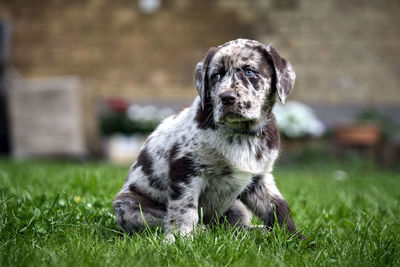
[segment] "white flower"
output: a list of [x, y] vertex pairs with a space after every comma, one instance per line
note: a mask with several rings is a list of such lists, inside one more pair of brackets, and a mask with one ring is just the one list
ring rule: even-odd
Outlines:
[[137, 121], [149, 121], [160, 122], [167, 117], [174, 114], [175, 112], [171, 108], [167, 108], [157, 109], [156, 107], [149, 105], [143, 106], [135, 104], [133, 104], [128, 107], [127, 112], [128, 117], [132, 120]]
[[297, 138], [307, 136], [318, 137], [322, 136], [326, 128], [324, 124], [317, 118], [312, 109], [308, 106], [302, 103], [295, 101], [289, 101], [284, 105], [277, 103], [272, 111], [275, 115], [278, 126], [283, 133], [287, 136], [291, 138]]
[[133, 104], [131, 105], [127, 108], [127, 113], [128, 117], [132, 120], [136, 120], [139, 115], [141, 112], [141, 106]]

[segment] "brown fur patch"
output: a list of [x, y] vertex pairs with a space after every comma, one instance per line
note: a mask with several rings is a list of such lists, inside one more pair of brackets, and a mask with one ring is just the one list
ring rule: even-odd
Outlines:
[[140, 153], [137, 159], [136, 166], [136, 168], [140, 166], [144, 174], [146, 175], [149, 182], [149, 185], [157, 189], [162, 191], [166, 189], [167, 189], [166, 184], [162, 183], [162, 181], [159, 177], [155, 176], [152, 168], [153, 164], [153, 160], [151, 158], [145, 147]]
[[184, 193], [185, 187], [189, 185], [191, 181], [191, 179], [199, 174], [195, 162], [190, 158], [190, 154], [185, 156], [177, 159], [170, 158], [170, 163], [169, 170], [170, 168], [169, 177], [170, 196], [172, 200], [176, 200], [181, 198], [182, 194]]
[[265, 151], [263, 150], [265, 146], [268, 150], [276, 149], [279, 148], [280, 142], [280, 137], [278, 127], [277, 127], [275, 118], [273, 114], [269, 114], [270, 118], [267, 124], [264, 126], [263, 130], [263, 134], [260, 138], [261, 145], [258, 146], [256, 152], [256, 159], [259, 160], [263, 157]]
[[216, 126], [213, 120], [213, 106], [211, 102], [210, 100], [210, 102], [206, 102], [204, 106], [204, 110], [203, 110], [201, 105], [198, 106], [196, 115], [195, 120], [196, 121], [199, 128], [204, 130], [209, 129], [216, 129]]
[[155, 210], [165, 211], [167, 210], [166, 205], [165, 203], [161, 203], [153, 199], [152, 199], [147, 195], [142, 192], [133, 184], [132, 183], [129, 187], [129, 192], [118, 194], [114, 201], [119, 199], [121, 200], [126, 198], [130, 198], [136, 201], [141, 204], [142, 208], [146, 209]]
[[275, 206], [275, 212], [279, 225], [280, 225], [287, 228], [286, 229], [290, 232], [292, 232], [296, 231], [296, 228], [293, 220], [290, 213], [290, 209], [289, 206], [285, 200], [277, 198], [277, 199], [272, 200]]

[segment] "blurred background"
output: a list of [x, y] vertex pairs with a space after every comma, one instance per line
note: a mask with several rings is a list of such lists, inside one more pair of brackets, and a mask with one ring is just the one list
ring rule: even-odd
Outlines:
[[36, 157], [69, 157], [81, 159], [105, 158], [115, 163], [127, 163], [132, 161], [145, 137], [164, 118], [190, 105], [196, 94], [193, 78], [194, 66], [203, 58], [209, 47], [218, 45], [235, 38], [247, 38], [273, 44], [284, 58], [288, 59], [296, 69], [297, 77], [294, 89], [285, 106], [278, 105], [275, 110], [283, 138], [283, 156], [288, 162], [295, 161], [310, 151], [340, 157], [344, 154], [352, 153], [392, 166], [398, 166], [400, 155], [400, 140], [399, 133], [400, 111], [400, 2], [396, 0], [248, 0], [116, 0], [112, 1], [102, 0], [0, 0], [0, 154], [17, 158]]

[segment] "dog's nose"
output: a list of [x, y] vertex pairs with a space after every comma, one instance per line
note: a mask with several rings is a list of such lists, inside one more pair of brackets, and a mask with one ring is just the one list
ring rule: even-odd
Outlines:
[[223, 105], [231, 105], [235, 104], [237, 97], [236, 93], [232, 91], [228, 91], [221, 94], [220, 93], [220, 98]]

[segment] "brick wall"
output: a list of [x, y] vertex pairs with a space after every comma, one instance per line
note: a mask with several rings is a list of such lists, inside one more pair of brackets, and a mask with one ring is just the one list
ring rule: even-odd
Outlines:
[[312, 103], [320, 103], [337, 106], [344, 105], [356, 105], [360, 106], [369, 105], [400, 105], [400, 19], [398, 15], [400, 11], [400, 1], [381, 1], [377, 0], [359, 1], [353, 0], [349, 1], [341, 0], [332, 1], [302, 0], [295, 9], [270, 13], [276, 32], [271, 36], [261, 36], [263, 40], [272, 40], [292, 62], [297, 71], [298, 78], [293, 98]]
[[298, 78], [291, 98], [314, 104], [336, 106], [383, 106], [400, 106], [400, 22], [400, 2], [396, 0], [333, 0], [329, 1], [311, 0], [255, 0], [251, 1], [233, 0], [163, 0], [160, 10], [153, 14], [143, 14], [138, 10], [137, 0], [34, 0], [1, 0], [0, 5], [0, 16], [9, 16], [13, 22], [13, 42], [12, 63], [24, 77], [37, 77], [61, 75], [79, 75], [83, 82], [83, 99], [87, 140], [92, 141], [96, 131], [95, 106], [100, 99], [115, 96], [137, 99], [180, 99], [186, 102], [196, 94], [192, 80], [194, 66], [202, 58], [209, 47], [237, 37], [251, 38], [274, 44], [283, 56], [290, 60], [295, 67]]

